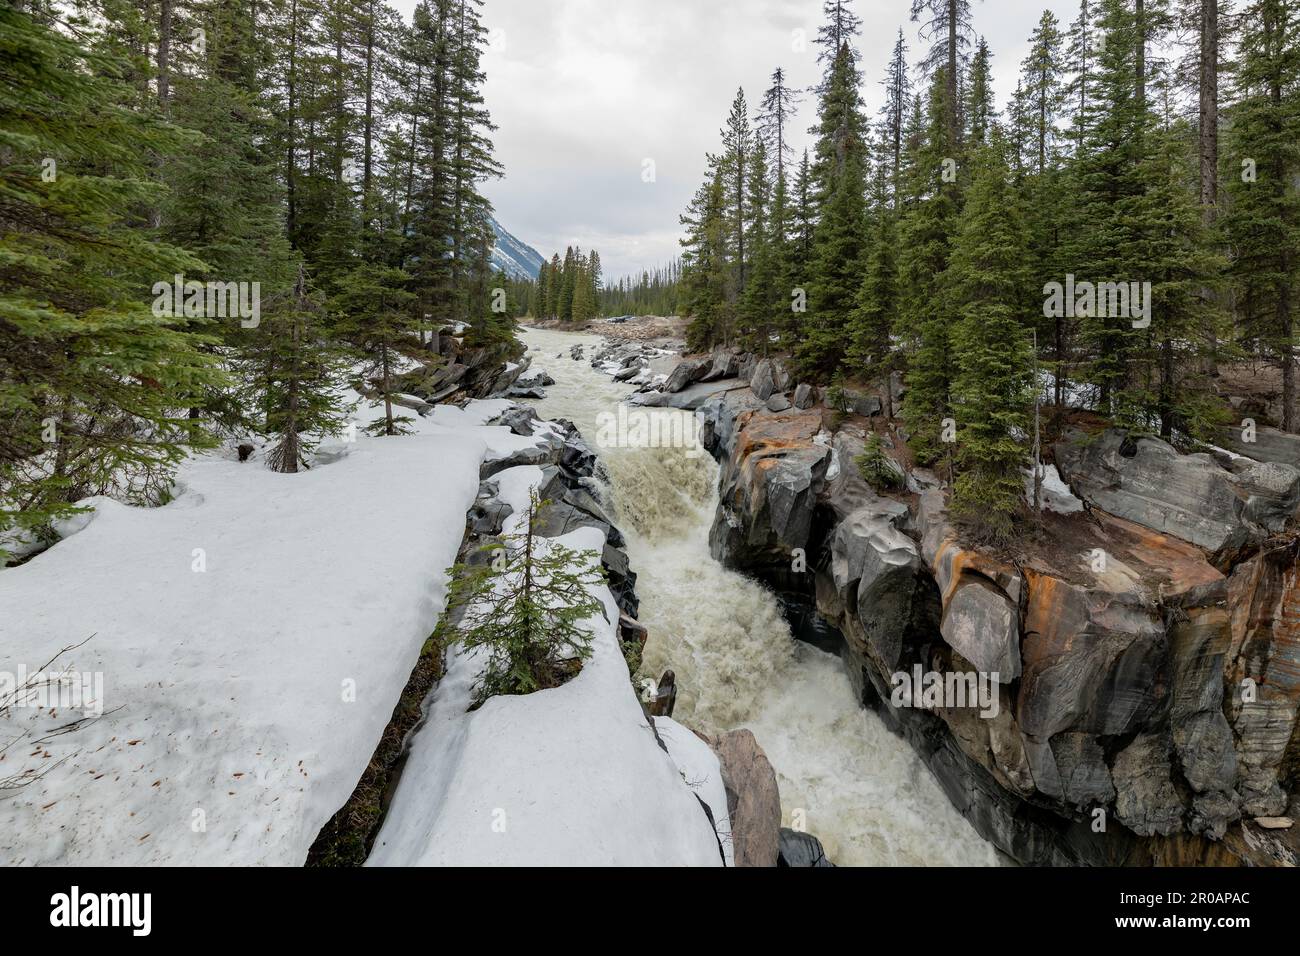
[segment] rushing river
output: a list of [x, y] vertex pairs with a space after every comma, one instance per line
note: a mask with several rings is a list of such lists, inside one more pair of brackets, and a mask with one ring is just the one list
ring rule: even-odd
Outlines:
[[[571, 419], [601, 456], [610, 477], [609, 497], [626, 540], [640, 600], [640, 621], [650, 630], [642, 670], [654, 678], [670, 666], [676, 673], [678, 690], [675, 717], [705, 732], [750, 728], [777, 771], [785, 825], [798, 815], [838, 865], [996, 865], [999, 856], [953, 808], [921, 760], [873, 714], [859, 707], [839, 658], [792, 638], [773, 594], [758, 583], [717, 563], [709, 553], [708, 534], [717, 503], [717, 466], [707, 454], [690, 455], [682, 448], [597, 448], [598, 415], [614, 411], [631, 390], [588, 365], [602, 341], [594, 335], [527, 329], [523, 334], [536, 368], [545, 369], [556, 381], [536, 404], [542, 415]], [[586, 346], [583, 360], [569, 358], [574, 344]]]

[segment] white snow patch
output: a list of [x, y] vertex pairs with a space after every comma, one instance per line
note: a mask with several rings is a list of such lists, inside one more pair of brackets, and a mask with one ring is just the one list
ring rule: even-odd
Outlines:
[[[1041, 475], [1042, 485], [1042, 503], [1045, 508], [1060, 514], [1070, 514], [1082, 511], [1084, 507], [1083, 502], [1075, 496], [1061, 477], [1055, 465], [1042, 465]], [[1026, 500], [1032, 504], [1033, 500], [1033, 470], [1032, 465], [1025, 473], [1025, 488]]]
[[655, 727], [687, 786], [709, 808], [727, 866], [734, 866], [734, 853], [726, 792], [719, 759], [711, 747], [689, 729], [667, 717], [654, 717]]
[[[103, 718], [47, 746], [56, 767], [0, 804], [0, 862], [17, 864], [142, 865], [300, 865], [320, 828], [353, 791], [446, 599], [445, 569], [454, 561], [484, 455], [518, 440], [503, 427], [482, 427], [510, 403], [482, 402], [416, 420], [417, 435], [334, 441], [345, 451], [329, 466], [287, 476], [216, 454], [190, 459], [180, 470], [177, 498], [164, 507], [144, 509], [95, 498], [93, 515], [76, 520], [82, 530], [24, 565], [0, 571], [0, 670], [35, 669], [63, 647], [95, 636], [60, 666], [103, 674]], [[69, 719], [21, 707], [0, 722], [0, 741]], [[10, 751], [6, 773], [27, 767], [28, 750]], [[363, 401], [354, 414], [363, 421], [383, 408]]]

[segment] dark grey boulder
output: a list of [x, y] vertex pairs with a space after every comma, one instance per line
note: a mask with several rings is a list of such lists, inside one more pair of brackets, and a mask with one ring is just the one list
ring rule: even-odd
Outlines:
[[1237, 459], [1231, 463], [1231, 471], [1235, 477], [1237, 486], [1246, 497], [1246, 504], [1243, 514], [1247, 520], [1273, 533], [1283, 532], [1292, 526], [1300, 505], [1300, 470], [1293, 465], [1277, 462], [1258, 462], [1245, 459]]
[[823, 847], [819, 840], [810, 834], [783, 827], [780, 831], [778, 866], [796, 868], [829, 867], [835, 866], [827, 858]]
[[571, 438], [566, 441], [559, 463], [573, 474], [579, 477], [591, 477], [596, 473], [599, 463], [597, 455], [582, 439]]
[[480, 465], [480, 478], [483, 479], [512, 467], [523, 465], [531, 465], [554, 464], [558, 462], [565, 445], [557, 439], [549, 436], [542, 443], [515, 450], [503, 458], [486, 460]]
[[1056, 462], [1063, 479], [1088, 503], [1117, 516], [1188, 541], [1213, 553], [1239, 548], [1250, 538], [1250, 530], [1241, 518], [1246, 504], [1236, 491], [1231, 475], [1205, 454], [1183, 455], [1167, 443], [1150, 437], [1133, 438], [1120, 430], [1112, 429], [1092, 438], [1076, 433], [1055, 447]]
[[671, 398], [670, 394], [655, 390], [639, 393], [629, 400], [631, 404], [647, 407], [664, 407], [668, 406]]
[[670, 393], [678, 392], [697, 381], [709, 370], [712, 364], [704, 360], [686, 359], [679, 363], [669, 375], [662, 387], [663, 391]]
[[524, 436], [531, 436], [535, 432], [539, 418], [536, 408], [532, 406], [516, 405], [491, 420], [490, 424], [498, 424], [508, 427], [513, 434]]
[[750, 388], [760, 400], [767, 401], [777, 389], [777, 383], [773, 363], [767, 358], [757, 363], [750, 381]]
[[[1219, 442], [1226, 449], [1259, 462], [1274, 462], [1300, 467], [1300, 435], [1291, 434], [1269, 426], [1257, 426], [1251, 435], [1250, 429], [1240, 426], [1231, 426], [1221, 430]], [[1247, 441], [1246, 437], [1253, 437], [1254, 441]]]
[[476, 501], [471, 508], [469, 515], [471, 529], [475, 534], [484, 535], [498, 535], [502, 532], [505, 520], [514, 512], [511, 505], [496, 498], [487, 498]]
[[713, 381], [721, 379], [734, 377], [739, 373], [740, 361], [736, 353], [729, 349], [719, 348], [712, 354], [709, 367], [700, 378], [699, 381]]

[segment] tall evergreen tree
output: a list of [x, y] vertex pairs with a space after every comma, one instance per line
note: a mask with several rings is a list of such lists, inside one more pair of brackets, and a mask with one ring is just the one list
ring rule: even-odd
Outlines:
[[[1138, 94], [1137, 75], [1138, 30], [1134, 13], [1124, 0], [1099, 0], [1099, 26], [1106, 38], [1097, 58], [1095, 88], [1086, 116], [1087, 135], [1071, 170], [1071, 187], [1075, 194], [1068, 241], [1062, 253], [1079, 281], [1126, 283], [1150, 278], [1135, 271], [1134, 253], [1146, 239], [1150, 223], [1139, 165], [1146, 149], [1145, 134], [1154, 121]], [[1129, 315], [1104, 313], [1118, 310], [1093, 309], [1094, 314], [1079, 314], [1082, 335], [1091, 354], [1087, 375], [1098, 390], [1101, 410], [1107, 414], [1118, 411], [1117, 397], [1133, 384], [1133, 357], [1142, 340]]]
[[0, 382], [0, 540], [8, 528], [44, 536], [52, 519], [69, 511], [82, 496], [104, 493], [157, 495], [186, 448], [205, 440], [200, 423], [178, 414], [199, 394], [223, 382], [202, 351], [195, 317], [150, 307], [150, 288], [180, 273], [203, 274], [205, 263], [139, 228], [138, 211], [157, 205], [160, 191], [149, 181], [153, 156], [169, 160], [194, 142], [146, 111], [129, 109], [137, 91], [121, 80], [127, 69], [116, 56], [90, 51], [29, 14], [8, 6], [0, 9], [0, 147], [7, 155], [0, 169]]
[[921, 23], [920, 31], [922, 40], [931, 42], [931, 46], [921, 64], [925, 76], [937, 76], [942, 69], [946, 85], [944, 102], [948, 103], [949, 113], [946, 117], [948, 139], [955, 144], [960, 142], [962, 130], [960, 80], [968, 66], [970, 42], [973, 31], [970, 0], [912, 0], [911, 19]]
[[971, 180], [952, 252], [950, 281], [951, 301], [958, 314], [952, 333], [956, 364], [952, 387], [957, 428], [956, 462], [958, 470], [951, 503], [954, 517], [978, 536], [1003, 544], [1013, 538], [1024, 492], [1024, 472], [1029, 462], [1024, 444], [1032, 382], [1032, 359], [1025, 316], [1017, 307], [1024, 299], [1026, 249], [1020, 207], [1003, 154], [1004, 144], [997, 140], [974, 151]]
[[810, 375], [817, 373], [828, 376], [849, 345], [848, 319], [855, 306], [865, 248], [865, 197], [868, 151], [864, 133], [866, 123], [856, 82], [857, 72], [849, 45], [845, 42], [834, 62], [819, 105], [819, 136], [816, 148], [820, 213], [813, 237], [807, 293], [809, 310], [795, 352], [800, 370]]
[[733, 261], [729, 295], [733, 308], [743, 294], [750, 265], [750, 255], [746, 247], [752, 212], [748, 208], [748, 182], [752, 167], [751, 156], [754, 145], [748, 115], [748, 109], [743, 89], [738, 89], [722, 134], [723, 148], [721, 163], [726, 194], [728, 224]]
[[886, 385], [885, 416], [892, 419], [894, 413], [891, 374], [894, 368], [893, 327], [898, 310], [897, 229], [896, 221], [898, 214], [891, 204], [892, 167], [887, 155], [877, 165], [872, 187], [874, 209], [865, 243], [866, 249], [863, 276], [854, 309], [849, 319], [851, 344], [847, 356], [853, 363], [882, 378]]
[[700, 187], [687, 213], [682, 216], [682, 224], [687, 227], [687, 234], [681, 241], [683, 249], [682, 303], [684, 312], [693, 317], [687, 332], [687, 345], [693, 350], [702, 351], [715, 344], [729, 342], [732, 328], [731, 307], [726, 299], [729, 274], [726, 253], [726, 233], [724, 188], [722, 171], [715, 166], [708, 181]]
[[1224, 179], [1228, 202], [1222, 230], [1234, 254], [1232, 270], [1243, 341], [1279, 365], [1282, 379], [1282, 428], [1297, 431], [1295, 350], [1297, 285], [1300, 268], [1300, 123], [1300, 7], [1295, 0], [1254, 0], [1242, 10], [1238, 63], [1233, 82], [1236, 102], [1227, 110], [1231, 133], [1224, 161]]
[[981, 37], [971, 62], [970, 77], [967, 85], [964, 115], [968, 138], [977, 146], [987, 141], [992, 125], [998, 120], [991, 83], [991, 52], [985, 40]]
[[959, 188], [949, 163], [957, 148], [950, 138], [949, 85], [942, 69], [932, 79], [924, 137], [915, 146], [908, 178], [908, 198], [900, 227], [900, 302], [897, 330], [909, 351], [907, 391], [902, 408], [913, 448], [923, 463], [937, 461], [942, 453], [943, 419], [951, 416], [951, 386], [953, 371], [951, 336], [951, 314], [944, 301], [944, 280], [959, 210]]
[[882, 85], [885, 90], [885, 103], [881, 110], [881, 121], [883, 125], [882, 149], [888, 153], [890, 167], [890, 195], [896, 209], [901, 191], [901, 178], [907, 113], [911, 100], [911, 85], [906, 57], [907, 51], [902, 29], [900, 29]]
[[757, 138], [762, 141], [773, 164], [783, 173], [792, 150], [787, 137], [787, 128], [797, 109], [801, 96], [798, 90], [787, 85], [784, 70], [778, 66], [771, 75], [771, 85], [764, 93], [759, 112], [756, 117], [756, 128]]

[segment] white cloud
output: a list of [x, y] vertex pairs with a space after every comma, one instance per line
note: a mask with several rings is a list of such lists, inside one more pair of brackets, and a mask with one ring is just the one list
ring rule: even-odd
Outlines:
[[[720, 130], [738, 86], [743, 85], [753, 113], [774, 67], [783, 66], [791, 83], [807, 87], [817, 80], [816, 49], [810, 42], [796, 53], [793, 32], [801, 29], [810, 41], [821, 21], [821, 0], [486, 0], [484, 22], [500, 41], [484, 56], [486, 102], [498, 127], [495, 153], [506, 169], [504, 177], [485, 186], [503, 226], [548, 257], [571, 243], [599, 250], [607, 278], [659, 265], [678, 254], [679, 218], [705, 173], [705, 152], [718, 150]], [[1078, 0], [975, 0], [974, 27], [987, 38], [994, 55], [995, 92], [1001, 106], [1012, 93], [1029, 36], [1044, 8], [1053, 9], [1065, 28], [1076, 14]], [[866, 103], [873, 112], [881, 103], [879, 81], [901, 25], [913, 63], [922, 52], [916, 25], [909, 22], [910, 0], [854, 0], [851, 5], [865, 21], [860, 43]], [[802, 149], [815, 113], [812, 98], [806, 96], [792, 142]], [[642, 182], [642, 163], [654, 159], [656, 182]], [[397, 0], [396, 6], [409, 16], [416, 0]]]

